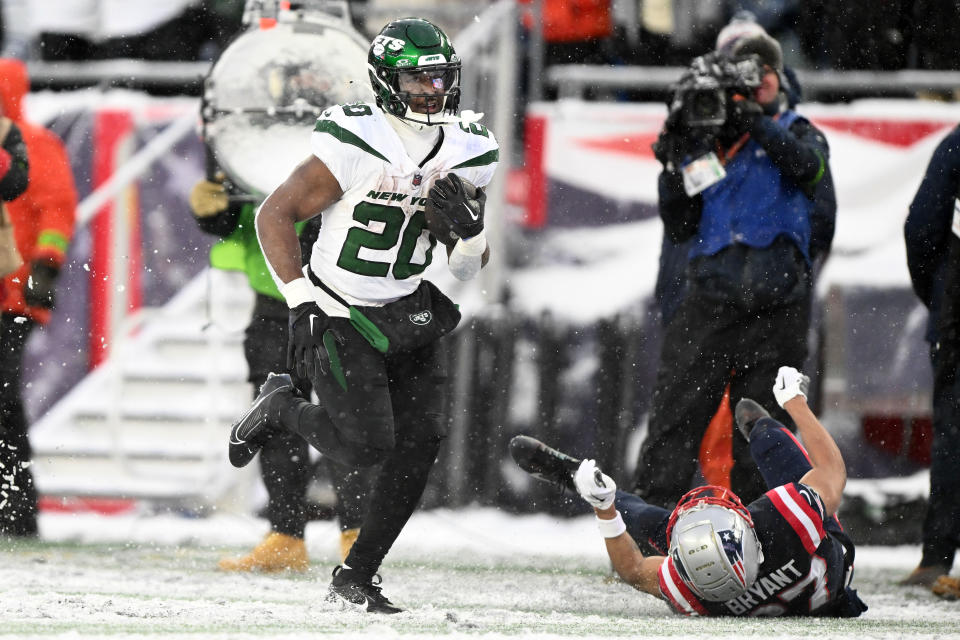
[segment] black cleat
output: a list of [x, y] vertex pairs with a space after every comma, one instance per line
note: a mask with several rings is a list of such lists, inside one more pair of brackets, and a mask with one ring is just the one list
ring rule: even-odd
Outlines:
[[575, 491], [573, 477], [582, 462], [550, 447], [538, 440], [524, 435], [517, 435], [509, 443], [510, 454], [521, 469], [533, 476], [544, 481]]
[[295, 391], [290, 374], [275, 374], [271, 373], [260, 389], [259, 394], [251, 407], [233, 426], [231, 431], [228, 451], [231, 464], [238, 468], [246, 466], [261, 449], [271, 427], [279, 426], [279, 413], [277, 401], [285, 392], [291, 394]]
[[364, 576], [354, 569], [338, 565], [334, 569], [332, 574], [333, 578], [330, 585], [327, 600], [333, 602], [343, 602], [361, 606], [366, 604], [366, 611], [371, 613], [392, 614], [399, 613], [404, 610], [395, 606], [381, 592], [381, 578], [377, 573], [372, 576]]
[[769, 412], [756, 402], [748, 398], [742, 398], [737, 404], [735, 408], [735, 421], [740, 432], [749, 443], [750, 439], [750, 434], [757, 420], [763, 418], [770, 417]]

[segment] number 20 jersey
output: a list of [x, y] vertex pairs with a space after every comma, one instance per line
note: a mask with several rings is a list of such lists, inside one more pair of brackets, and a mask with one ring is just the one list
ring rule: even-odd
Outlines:
[[[481, 124], [464, 122], [440, 125], [442, 140], [435, 152], [425, 159], [411, 159], [397, 134], [377, 105], [358, 103], [327, 108], [317, 122], [311, 137], [311, 151], [327, 166], [344, 191], [342, 197], [322, 213], [322, 228], [312, 251], [309, 268], [353, 304], [378, 304], [390, 302], [413, 292], [420, 284], [423, 272], [432, 260], [437, 241], [426, 229], [424, 210], [429, 189], [439, 179], [452, 171], [480, 188], [489, 185], [498, 162], [499, 149], [493, 134]], [[446, 256], [442, 245], [439, 250], [444, 261]]]

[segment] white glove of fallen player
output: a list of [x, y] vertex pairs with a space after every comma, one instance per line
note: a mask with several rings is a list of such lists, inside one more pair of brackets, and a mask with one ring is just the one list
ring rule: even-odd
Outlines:
[[615, 501], [616, 485], [611, 478], [598, 469], [594, 460], [590, 459], [584, 459], [574, 476], [574, 483], [578, 492], [582, 498], [592, 506], [599, 509], [605, 509], [611, 507]]
[[773, 388], [773, 392], [778, 403], [782, 407], [790, 400], [798, 396], [803, 396], [806, 400], [810, 381], [809, 377], [803, 374], [793, 367], [784, 366], [779, 368], [777, 378]]

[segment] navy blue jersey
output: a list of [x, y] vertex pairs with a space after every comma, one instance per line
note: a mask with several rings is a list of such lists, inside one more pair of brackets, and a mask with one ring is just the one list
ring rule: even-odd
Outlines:
[[834, 601], [845, 588], [844, 548], [840, 541], [825, 530], [825, 511], [819, 495], [807, 485], [792, 483], [772, 489], [748, 506], [763, 553], [763, 560], [756, 581], [744, 595], [726, 602], [703, 601], [681, 580], [672, 559], [667, 556], [660, 568], [659, 578], [661, 594], [678, 613], [687, 615], [722, 616], [832, 615]]

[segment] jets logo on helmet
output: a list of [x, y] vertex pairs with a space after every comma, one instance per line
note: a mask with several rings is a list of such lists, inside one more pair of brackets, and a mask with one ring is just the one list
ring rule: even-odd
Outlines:
[[368, 72], [378, 107], [391, 115], [418, 123], [432, 125], [458, 121], [460, 90], [459, 86], [461, 62], [446, 34], [431, 22], [418, 18], [405, 18], [388, 23], [374, 39], [368, 55]]
[[708, 601], [726, 602], [743, 594], [756, 581], [763, 554], [750, 514], [736, 495], [724, 488], [716, 486], [705, 486], [693, 490], [682, 497], [669, 520], [667, 534], [670, 546], [669, 553], [680, 577], [695, 594]]
[[378, 35], [374, 40], [372, 44], [372, 53], [376, 56], [382, 58], [386, 51], [390, 51], [392, 53], [396, 53], [402, 50], [405, 45], [404, 41], [384, 35]]

